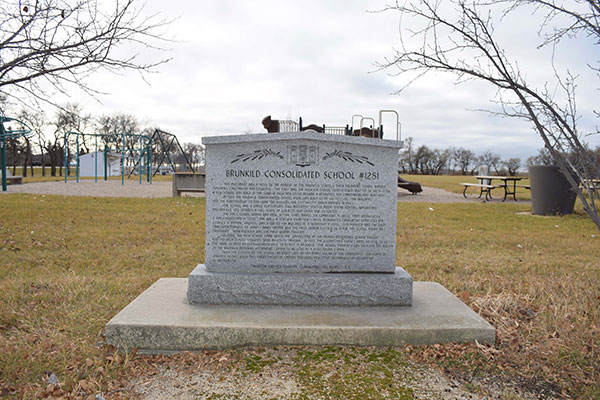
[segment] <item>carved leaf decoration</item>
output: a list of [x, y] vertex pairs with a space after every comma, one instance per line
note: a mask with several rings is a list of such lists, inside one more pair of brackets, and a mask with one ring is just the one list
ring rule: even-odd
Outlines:
[[322, 159], [325, 160], [329, 158], [336, 157], [343, 159], [345, 161], [356, 162], [360, 164], [366, 163], [374, 167], [374, 164], [365, 156], [361, 156], [355, 155], [349, 152], [337, 150], [333, 151], [333, 152], [325, 154]]
[[280, 152], [276, 152], [270, 149], [263, 149], [261, 150], [257, 150], [251, 153], [246, 153], [238, 155], [230, 162], [233, 163], [240, 161], [242, 162], [249, 161], [259, 160], [268, 156], [274, 156], [279, 158], [284, 159]]

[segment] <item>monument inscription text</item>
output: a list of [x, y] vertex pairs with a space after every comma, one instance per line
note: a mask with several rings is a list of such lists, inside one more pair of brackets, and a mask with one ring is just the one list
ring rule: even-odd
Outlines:
[[364, 146], [303, 140], [283, 140], [264, 143], [253, 143], [254, 149], [247, 144], [214, 145], [207, 153], [206, 269], [210, 271], [269, 272], [395, 272], [396, 177], [395, 167], [397, 158], [397, 149], [388, 148], [389, 160], [381, 160], [381, 149], [377, 149], [379, 155], [377, 159], [370, 155], [368, 146]]

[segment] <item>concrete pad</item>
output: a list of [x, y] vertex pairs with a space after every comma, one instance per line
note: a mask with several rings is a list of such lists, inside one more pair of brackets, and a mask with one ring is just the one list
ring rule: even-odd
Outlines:
[[441, 285], [431, 282], [413, 282], [413, 306], [405, 307], [263, 306], [218, 305], [189, 305], [186, 294], [188, 280], [184, 278], [163, 278], [156, 282], [128, 305], [106, 325], [106, 338], [108, 343], [120, 348], [130, 349], [134, 347], [143, 352], [154, 353], [251, 346], [298, 345], [335, 345], [394, 346], [406, 344], [429, 344], [449, 342], [472, 342], [495, 343], [495, 329]]

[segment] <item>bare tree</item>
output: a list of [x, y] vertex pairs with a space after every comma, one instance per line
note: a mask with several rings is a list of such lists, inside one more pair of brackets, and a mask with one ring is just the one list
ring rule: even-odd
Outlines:
[[454, 154], [456, 164], [458, 165], [460, 169], [461, 175], [465, 175], [469, 172], [472, 165], [477, 159], [474, 153], [470, 150], [461, 147], [456, 150]]
[[536, 156], [532, 156], [527, 159], [527, 164], [528, 166], [535, 165], [554, 165], [554, 161], [551, 154], [550, 153], [546, 148], [541, 148], [543, 149], [539, 149], [538, 153]]
[[428, 169], [430, 174], [435, 175], [440, 175], [443, 169], [447, 164], [449, 157], [450, 152], [447, 149], [443, 150], [437, 149], [431, 150], [431, 156], [428, 161]]
[[43, 0], [27, 2], [20, 0], [3, 0], [0, 5], [0, 96], [8, 96], [16, 99], [23, 95], [52, 103], [50, 91], [67, 92], [69, 84], [74, 84], [91, 94], [100, 93], [86, 84], [86, 77], [99, 69], [118, 71], [129, 69], [147, 71], [169, 60], [163, 59], [152, 62], [141, 62], [136, 51], [128, 55], [116, 54], [115, 49], [127, 45], [159, 48], [152, 44], [161, 39], [162, 31], [170, 22], [151, 17], [144, 17], [137, 0], [128, 0], [116, 2], [100, 2], [96, 0]]
[[193, 143], [183, 143], [183, 149], [185, 154], [187, 158], [192, 165], [197, 165], [203, 162], [204, 158], [204, 148], [201, 144]]
[[15, 175], [17, 167], [26, 155], [26, 145], [21, 137], [12, 136], [4, 139], [6, 148], [7, 156], [7, 164], [12, 166], [12, 174]]
[[[529, 4], [545, 15], [542, 28], [546, 28], [555, 21], [550, 34], [543, 37], [542, 45], [553, 44], [566, 38], [576, 38], [580, 35], [593, 36], [596, 45], [600, 44], [600, 4], [594, 0], [578, 0], [560, 4], [551, 0], [482, 0], [443, 2], [435, 0], [415, 0], [395, 4], [386, 9], [399, 11], [404, 19], [421, 22], [420, 29], [401, 29], [402, 34], [408, 32], [417, 37], [410, 41], [401, 38], [400, 46], [393, 58], [379, 64], [382, 69], [396, 68], [399, 73], [417, 73], [419, 77], [430, 71], [442, 71], [456, 74], [460, 81], [474, 79], [486, 82], [496, 88], [505, 116], [520, 118], [530, 121], [573, 189], [577, 192], [585, 210], [600, 230], [600, 218], [596, 204], [600, 199], [600, 192], [595, 186], [593, 179], [600, 176], [600, 165], [590, 162], [588, 149], [582, 141], [577, 128], [578, 116], [575, 99], [575, 77], [567, 72], [561, 76], [555, 69], [555, 83], [562, 91], [562, 100], [557, 100], [558, 93], [547, 86], [537, 89], [519, 70], [515, 61], [511, 61], [494, 35], [494, 23], [501, 23], [506, 14]], [[571, 21], [566, 26], [559, 25], [564, 20]], [[586, 196], [580, 185], [585, 188]]]
[[50, 176], [56, 176], [58, 166], [60, 169], [58, 174], [62, 175], [62, 162], [64, 153], [63, 152], [63, 137], [58, 129], [56, 129], [52, 138], [47, 139], [44, 145], [44, 148], [49, 159], [50, 165]]
[[446, 150], [448, 151], [447, 156], [448, 156], [447, 161], [447, 174], [450, 175], [455, 173], [456, 163], [456, 155], [458, 151], [459, 150], [455, 147], [450, 147], [450, 148]]
[[[67, 148], [65, 148], [65, 135], [69, 132], [84, 132], [91, 123], [91, 115], [85, 113], [80, 105], [74, 103], [70, 103], [60, 107], [56, 112], [55, 119], [51, 124], [54, 126], [53, 137], [48, 139], [45, 148], [50, 160], [51, 172], [51, 176], [56, 176], [56, 168], [58, 167], [60, 176], [62, 176], [62, 170], [65, 156], [67, 156], [67, 168], [74, 152], [70, 151], [73, 145], [70, 140], [67, 144]], [[79, 139], [80, 152], [84, 153], [89, 152], [89, 144], [86, 136], [81, 136]]]
[[91, 114], [85, 112], [81, 105], [74, 103], [69, 103], [61, 107], [62, 108], [57, 115], [57, 125], [61, 126], [61, 132], [64, 134], [68, 132], [74, 132], [83, 133], [78, 137], [80, 155], [90, 153], [90, 136], [86, 137], [85, 134], [92, 125], [93, 120]]
[[[110, 115], [103, 115], [98, 118], [95, 125], [97, 133], [107, 135], [101, 139], [107, 145], [120, 145], [122, 138], [122, 134], [131, 135], [140, 134], [140, 127], [137, 119], [134, 115], [116, 112]], [[125, 148], [134, 148], [136, 139], [129, 136], [125, 138]]]
[[416, 168], [414, 164], [414, 149], [413, 145], [414, 139], [410, 136], [404, 140], [404, 147], [403, 145], [404, 150], [400, 156], [400, 164], [404, 173], [415, 174], [416, 172]]
[[[45, 176], [45, 140], [44, 129], [47, 123], [46, 118], [43, 112], [38, 112], [30, 111], [23, 109], [18, 113], [18, 118], [26, 123], [32, 130], [32, 136], [31, 140], [34, 145], [36, 145], [40, 152], [40, 161], [42, 169], [42, 176]], [[33, 175], [33, 165], [32, 167], [32, 177]]]
[[28, 173], [26, 168], [31, 165], [31, 177], [34, 174], [33, 169], [32, 161], [33, 155], [32, 157], [31, 140], [26, 134], [19, 139], [22, 141], [22, 145], [20, 148], [20, 152], [19, 157], [22, 163], [22, 176], [26, 178]]
[[422, 174], [429, 174], [428, 164], [429, 164], [433, 154], [432, 150], [426, 145], [422, 145], [417, 148], [414, 154], [414, 163], [415, 169]]
[[119, 112], [108, 115], [103, 115], [97, 119], [96, 128], [98, 133], [111, 136], [104, 136], [101, 140], [106, 146], [114, 148], [120, 151], [124, 151], [126, 159], [126, 168], [130, 168], [140, 158], [140, 151], [134, 151], [140, 149], [140, 145], [139, 136], [133, 136], [141, 134], [138, 119], [133, 115]]
[[500, 175], [501, 161], [500, 155], [493, 153], [488, 150], [483, 153], [479, 158], [479, 165], [487, 165], [491, 169], [495, 171], [497, 175]]
[[503, 163], [506, 168], [509, 175], [512, 176], [516, 175], [517, 170], [520, 168], [521, 164], [521, 159], [519, 158], [511, 158], [503, 162]]
[[140, 133], [140, 128], [137, 119], [134, 115], [116, 112], [110, 115], [102, 115], [97, 119], [96, 128], [98, 133], [109, 135], [118, 135], [123, 133], [130, 134], [136, 134]]

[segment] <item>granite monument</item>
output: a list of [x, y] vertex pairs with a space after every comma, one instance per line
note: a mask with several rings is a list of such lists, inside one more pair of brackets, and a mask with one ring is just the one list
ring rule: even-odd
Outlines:
[[205, 264], [198, 265], [189, 276], [188, 297], [190, 303], [213, 304], [346, 305], [410, 305], [412, 297], [412, 278], [401, 268], [396, 266], [397, 161], [400, 142], [334, 135], [307, 131], [291, 133], [207, 137], [202, 141], [206, 146], [206, 249]]

